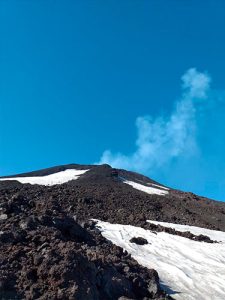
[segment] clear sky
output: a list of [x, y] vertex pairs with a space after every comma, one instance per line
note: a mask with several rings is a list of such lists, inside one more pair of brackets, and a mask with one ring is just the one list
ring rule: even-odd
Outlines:
[[83, 1], [0, 0], [0, 175], [7, 175], [67, 163], [76, 163], [87, 164], [97, 162], [107, 162], [119, 167], [125, 167], [145, 174], [167, 185], [220, 200], [225, 200], [225, 54], [225, 0], [196, 0], [96, 1]]

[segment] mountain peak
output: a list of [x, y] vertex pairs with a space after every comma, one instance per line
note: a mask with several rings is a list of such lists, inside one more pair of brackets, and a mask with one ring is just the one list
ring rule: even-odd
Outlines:
[[[113, 168], [108, 165], [87, 165], [69, 164], [0, 178], [0, 240], [2, 244], [1, 255], [5, 264], [1, 274], [3, 275], [3, 299], [36, 299], [40, 297], [60, 299], [88, 299], [92, 300], [129, 298], [134, 299], [172, 299], [170, 294], [177, 299], [200, 299], [194, 285], [198, 282], [204, 269], [196, 262], [195, 256], [201, 257], [207, 264], [211, 264], [212, 254], [214, 250], [217, 258], [224, 249], [225, 241], [225, 204], [167, 187], [143, 175], [134, 172]], [[216, 271], [222, 274], [225, 261], [225, 257], [221, 256], [221, 262]], [[164, 282], [173, 287], [172, 291], [159, 281], [157, 270], [159, 270]], [[189, 262], [194, 272], [181, 276]], [[210, 276], [215, 277], [214, 267], [206, 281], [210, 287]], [[198, 251], [187, 259], [187, 255], [184, 251]], [[203, 299], [207, 299], [207, 291], [203, 283]], [[182, 271], [170, 275], [170, 267], [173, 271], [177, 268]], [[187, 285], [186, 278], [191, 278], [191, 284]], [[216, 291], [220, 291], [220, 282], [218, 281]], [[225, 294], [217, 292], [218, 297]], [[151, 269], [151, 262], [156, 270]], [[130, 255], [137, 260], [138, 264]], [[179, 293], [175, 293], [177, 288]]]

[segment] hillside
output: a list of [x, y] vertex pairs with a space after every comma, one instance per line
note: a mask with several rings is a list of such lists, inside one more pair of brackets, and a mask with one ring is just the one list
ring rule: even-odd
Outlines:
[[[189, 287], [182, 296], [182, 291], [187, 284], [186, 278], [190, 272], [184, 271], [181, 262], [188, 257], [184, 255], [179, 261], [177, 253], [183, 247], [190, 252], [192, 246], [205, 255], [204, 265], [210, 262], [208, 258], [215, 254], [214, 268], [217, 265], [216, 273], [220, 274], [222, 266], [225, 262], [225, 256], [218, 258], [224, 247], [223, 233], [225, 229], [225, 204], [189, 193], [172, 189], [142, 175], [124, 170], [114, 169], [107, 165], [96, 166], [71, 164], [8, 177], [0, 178], [0, 245], [1, 249], [0, 276], [0, 293], [2, 299], [171, 299], [194, 299], [198, 276], [189, 279], [195, 283], [188, 283]], [[210, 276], [205, 275], [212, 284], [211, 290], [204, 293], [204, 287], [199, 289], [202, 299], [214, 299], [213, 284], [216, 284], [215, 297], [225, 294], [223, 287], [225, 277], [222, 272], [218, 283], [214, 278], [214, 273], [208, 272]], [[130, 244], [132, 234], [147, 240], [147, 245]], [[161, 249], [175, 240], [180, 246], [165, 250], [162, 254]], [[167, 265], [157, 264], [157, 259], [162, 262], [163, 255], [167, 255]], [[144, 258], [148, 253], [152, 261], [144, 262], [138, 253]], [[172, 285], [178, 279], [183, 282], [183, 286]], [[179, 271], [171, 271], [176, 261]], [[197, 276], [199, 266], [192, 264], [190, 268], [195, 268]], [[158, 252], [152, 247], [153, 243], [159, 246]], [[179, 227], [180, 223], [189, 227]], [[174, 255], [175, 261], [169, 259]], [[157, 273], [158, 267], [162, 275]], [[181, 290], [175, 291], [174, 287]], [[142, 253], [143, 248], [147, 251]]]

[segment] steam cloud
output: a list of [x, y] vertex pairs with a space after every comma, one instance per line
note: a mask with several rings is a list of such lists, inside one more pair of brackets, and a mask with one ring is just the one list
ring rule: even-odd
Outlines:
[[136, 143], [136, 150], [132, 153], [128, 155], [119, 152], [117, 153], [113, 153], [109, 150], [104, 151], [100, 160], [99, 164], [106, 163], [114, 167], [128, 169], [146, 173], [153, 172], [163, 166], [167, 166], [175, 159], [181, 156], [186, 157], [192, 156], [198, 152], [198, 146], [196, 136], [197, 130], [196, 121], [197, 107], [209, 96], [211, 77], [206, 73], [198, 72], [195, 68], [191, 68], [181, 77], [182, 85], [181, 84], [182, 94], [180, 98], [176, 103], [170, 116], [164, 117], [159, 117], [155, 119], [148, 115], [146, 116], [141, 116], [136, 119], [137, 136]]

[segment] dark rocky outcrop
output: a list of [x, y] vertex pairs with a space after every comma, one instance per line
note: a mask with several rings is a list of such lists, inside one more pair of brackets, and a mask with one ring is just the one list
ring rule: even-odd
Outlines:
[[208, 236], [200, 234], [201, 235], [197, 235], [193, 234], [189, 231], [182, 232], [178, 230], [160, 225], [158, 225], [146, 222], [145, 224], [141, 224], [141, 228], [142, 227], [145, 229], [150, 230], [154, 232], [164, 232], [175, 235], [180, 236], [196, 241], [210, 243], [217, 243], [220, 241], [215, 241], [210, 239]]

